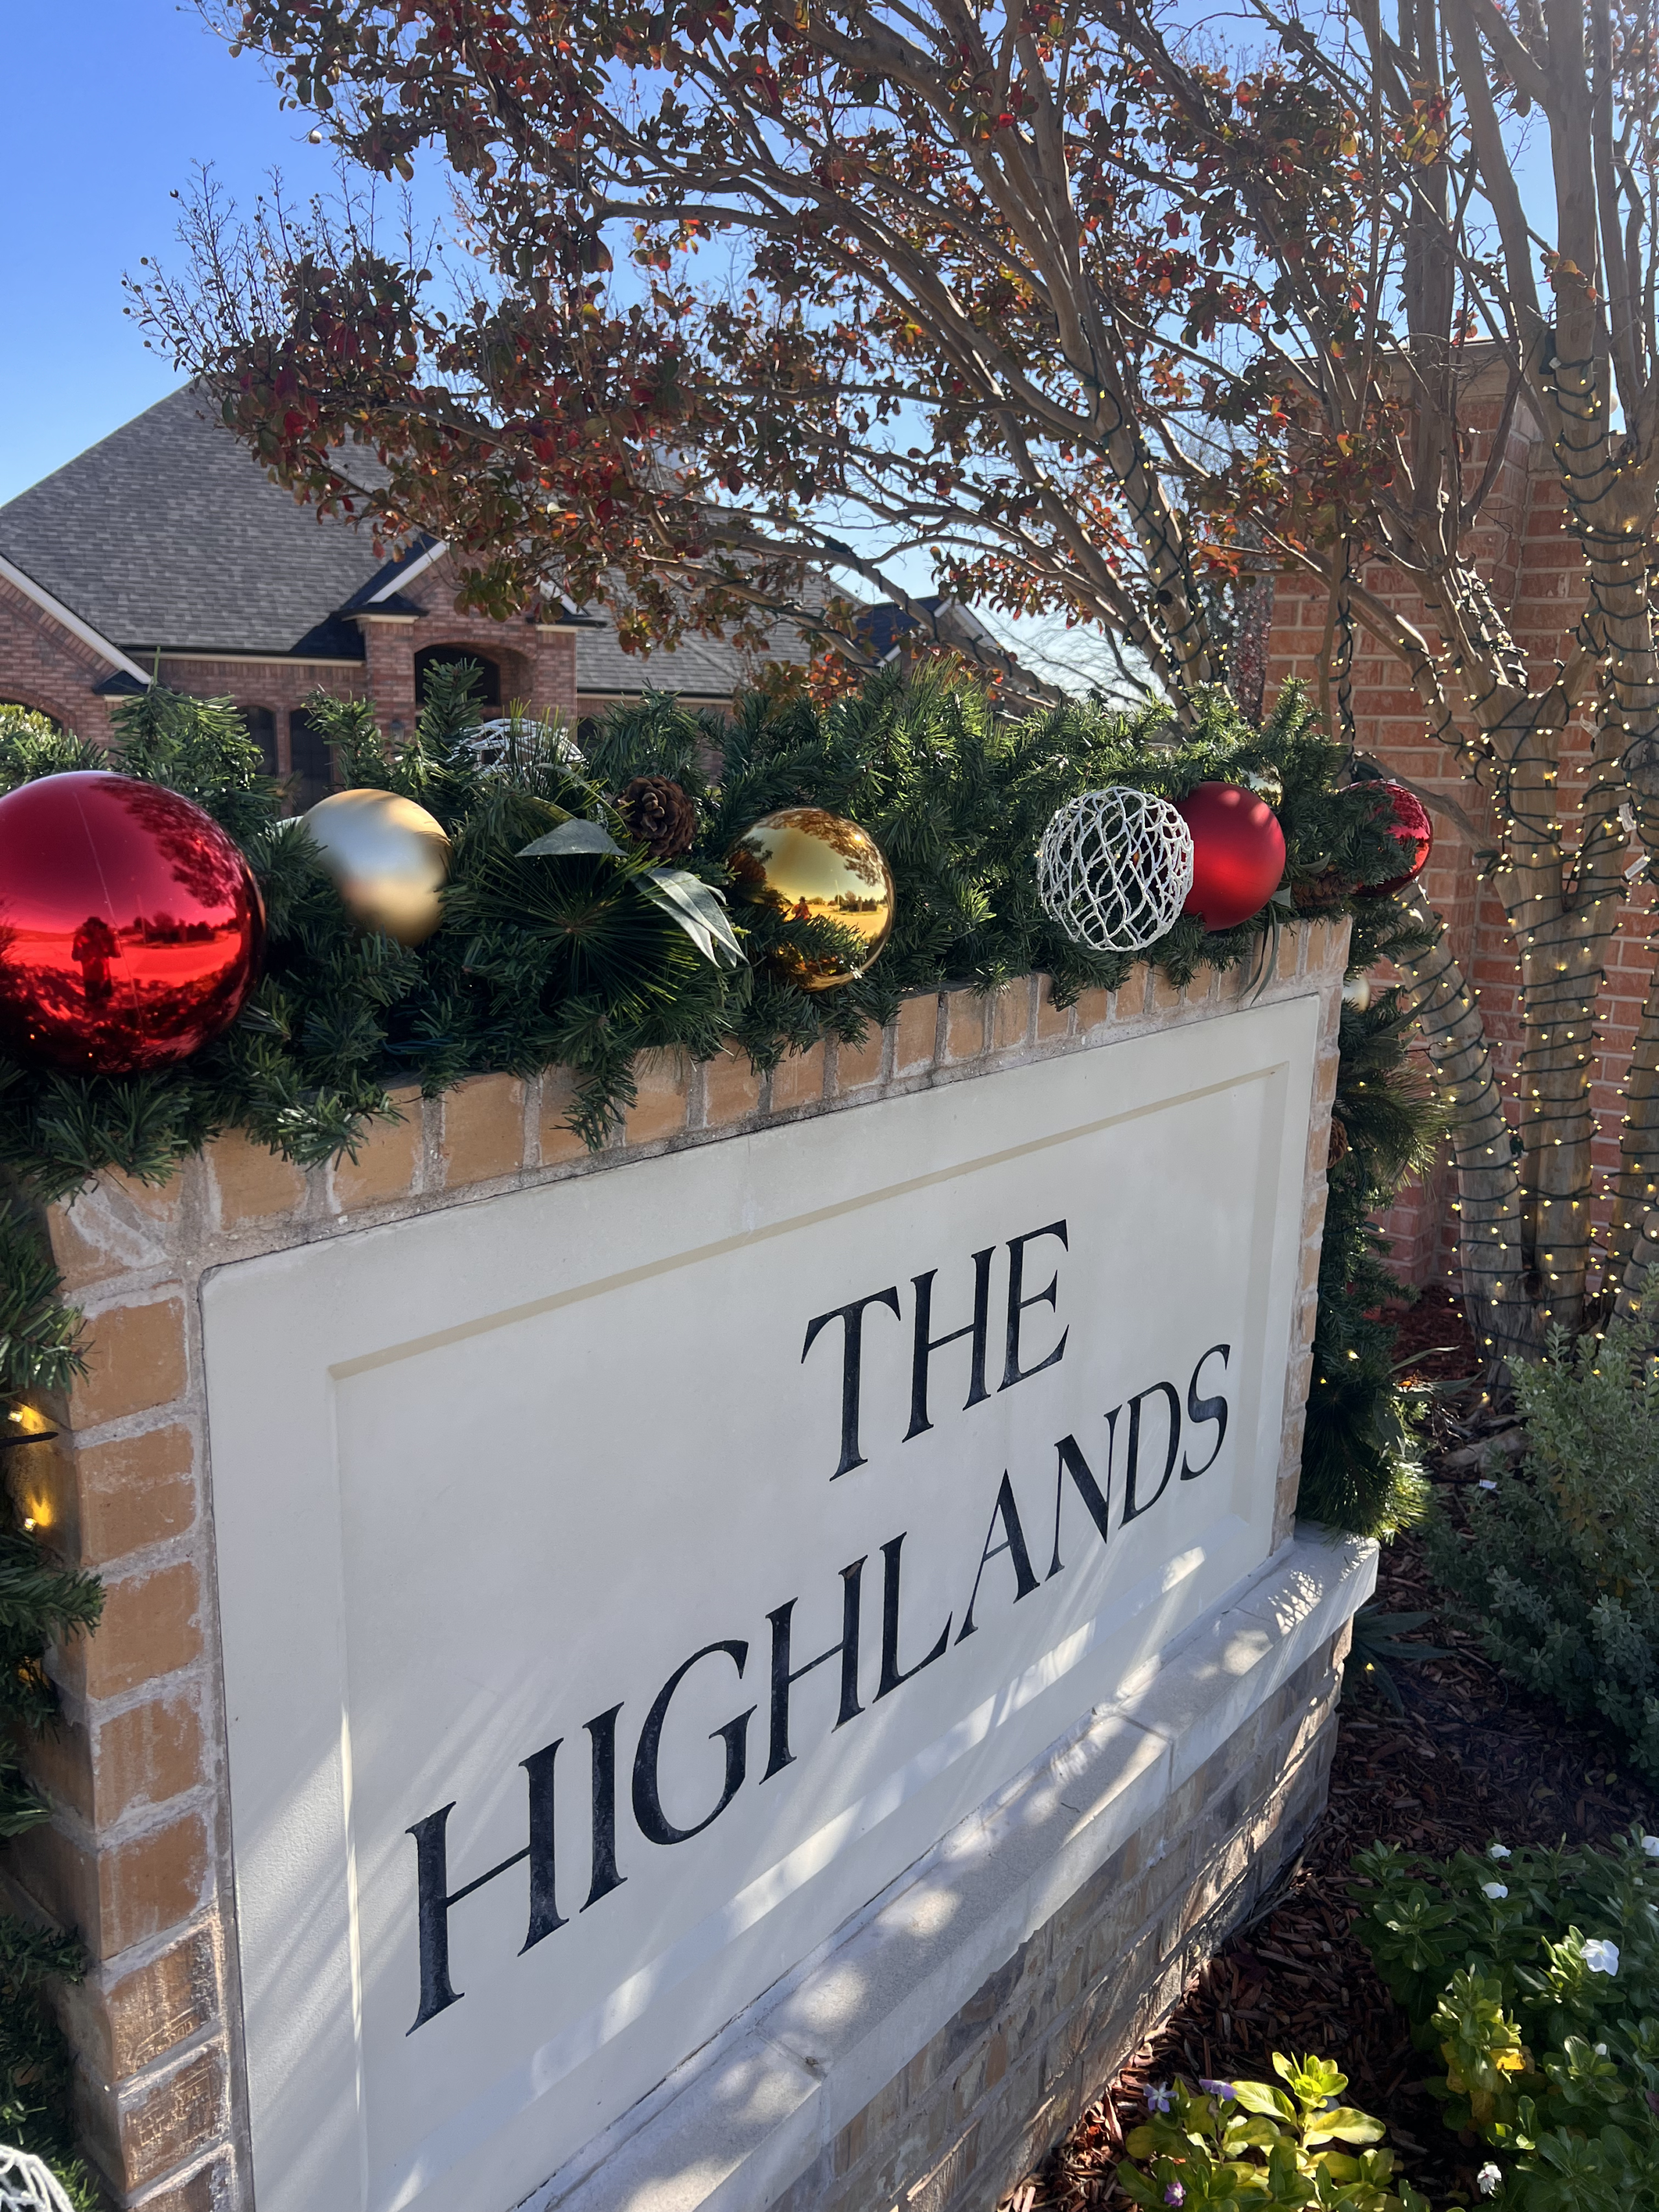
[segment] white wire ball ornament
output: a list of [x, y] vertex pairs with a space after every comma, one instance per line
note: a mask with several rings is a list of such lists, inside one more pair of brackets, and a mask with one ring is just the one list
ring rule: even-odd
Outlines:
[[1044, 831], [1038, 854], [1038, 890], [1042, 905], [1053, 921], [1073, 942], [1099, 952], [1142, 950], [1164, 935], [1179, 917], [1193, 885], [1194, 861], [1193, 834], [1174, 805], [1134, 787], [1113, 787], [1080, 794], [1058, 810]]
[[0, 2145], [0, 2212], [73, 2212], [68, 2197], [42, 2160], [21, 2150]]

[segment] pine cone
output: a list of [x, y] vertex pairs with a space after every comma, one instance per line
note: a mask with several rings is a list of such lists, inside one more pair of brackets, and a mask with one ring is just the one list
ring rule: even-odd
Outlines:
[[1341, 882], [1332, 869], [1328, 868], [1316, 878], [1298, 880], [1292, 884], [1292, 896], [1297, 913], [1317, 914], [1332, 908], [1350, 895], [1350, 887]]
[[1350, 1141], [1345, 1124], [1341, 1118], [1334, 1115], [1330, 1125], [1327, 1164], [1328, 1170], [1334, 1168], [1346, 1155], [1350, 1148]]
[[624, 789], [617, 805], [629, 831], [656, 860], [671, 860], [689, 852], [696, 839], [697, 818], [695, 803], [678, 783], [660, 775], [637, 777]]

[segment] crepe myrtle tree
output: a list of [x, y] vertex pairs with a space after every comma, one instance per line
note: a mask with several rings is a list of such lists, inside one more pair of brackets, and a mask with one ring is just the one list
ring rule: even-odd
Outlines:
[[[1656, 669], [1656, 0], [1336, 0], [1316, 15], [1250, 0], [1231, 57], [1151, 0], [204, 0], [213, 20], [339, 148], [343, 197], [297, 218], [276, 203], [243, 225], [205, 189], [189, 208], [190, 269], [140, 281], [137, 307], [276, 475], [308, 501], [450, 540], [478, 605], [507, 611], [557, 580], [578, 600], [609, 597], [628, 641], [671, 641], [689, 623], [755, 631], [782, 613], [856, 654], [849, 611], [812, 585], [832, 565], [908, 604], [864, 547], [930, 551], [939, 586], [996, 611], [1057, 613], [1135, 647], [1182, 718], [1225, 672], [1228, 590], [1269, 567], [1317, 579], [1328, 604], [1322, 704], [1351, 740], [1350, 666], [1361, 629], [1397, 657], [1467, 786], [1458, 817], [1504, 904], [1522, 974], [1525, 1038], [1508, 1117], [1479, 1008], [1442, 939], [1412, 970], [1419, 1014], [1456, 1126], [1465, 1296], [1497, 1356], [1534, 1357], [1550, 1321], [1577, 1324], [1590, 1284], [1591, 1064], [1601, 979], [1630, 867], [1659, 842], [1659, 669]], [[1553, 657], [1528, 663], [1469, 550], [1516, 408], [1544, 426], [1583, 569]], [[1605, 1285], [1630, 1301], [1659, 1253], [1659, 990], [1650, 989], [1638, 1040]], [[369, 218], [374, 182], [410, 177], [424, 151], [447, 165], [461, 216], [447, 252], [388, 244]], [[1501, 394], [1500, 432], [1481, 449], [1462, 425], [1475, 381]], [[1589, 774], [1562, 788], [1568, 733], [1592, 740]]]

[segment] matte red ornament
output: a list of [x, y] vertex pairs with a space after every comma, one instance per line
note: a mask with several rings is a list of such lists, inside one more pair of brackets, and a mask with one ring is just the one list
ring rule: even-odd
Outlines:
[[1382, 897], [1401, 890], [1421, 873], [1431, 854], [1433, 841], [1431, 817], [1422, 803], [1408, 787], [1391, 780], [1378, 779], [1365, 787], [1387, 796], [1391, 805], [1393, 834], [1399, 845], [1405, 872], [1381, 884], [1359, 886], [1355, 895], [1365, 898]]
[[1283, 831], [1271, 809], [1257, 793], [1230, 783], [1209, 782], [1199, 785], [1176, 805], [1192, 832], [1194, 853], [1194, 884], [1182, 912], [1200, 916], [1212, 933], [1229, 929], [1259, 912], [1279, 884], [1286, 861]]
[[264, 942], [264, 908], [254, 878], [237, 846], [201, 807], [163, 787], [96, 769], [52, 775], [22, 785], [0, 799], [0, 1041], [17, 1056], [80, 1074], [125, 1074], [161, 1066], [195, 1052], [234, 1020], [256, 976]]

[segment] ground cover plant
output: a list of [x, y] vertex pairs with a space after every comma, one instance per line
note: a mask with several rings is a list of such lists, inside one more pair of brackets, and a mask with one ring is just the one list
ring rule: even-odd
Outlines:
[[1574, 1342], [1558, 1331], [1544, 1361], [1513, 1372], [1514, 1404], [1524, 1425], [1525, 1452], [1518, 1464], [1494, 1462], [1494, 1476], [1471, 1498], [1462, 1528], [1439, 1516], [1429, 1534], [1430, 1553], [1442, 1582], [1462, 1601], [1490, 1657], [1516, 1680], [1575, 1715], [1598, 1714], [1626, 1739], [1633, 1765], [1659, 1781], [1659, 1363], [1651, 1348], [1652, 1291], [1644, 1306]]
[[1317, 2057], [1295, 2060], [1276, 2052], [1272, 2063], [1279, 2081], [1200, 2081], [1195, 2091], [1178, 2079], [1148, 2094], [1149, 2118], [1130, 2133], [1115, 2178], [1118, 2189], [1135, 2204], [1148, 2208], [1235, 2207], [1235, 2212], [1295, 2212], [1310, 2204], [1332, 2208], [1332, 2212], [1432, 2212], [1429, 2203], [1399, 2172], [1381, 2123], [1341, 2100], [1347, 2080], [1339, 2069]]
[[1613, 2212], [1659, 2199], [1659, 1837], [1638, 1830], [1605, 1851], [1510, 1846], [1495, 1839], [1485, 1850], [1436, 1861], [1380, 1843], [1355, 1860], [1360, 1938], [1411, 2023], [1414, 2039], [1445, 2069], [1433, 2086], [1452, 2127], [1474, 2131], [1501, 2154], [1481, 2168], [1481, 2192], [1522, 2212]]

